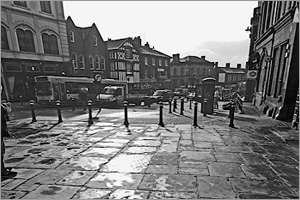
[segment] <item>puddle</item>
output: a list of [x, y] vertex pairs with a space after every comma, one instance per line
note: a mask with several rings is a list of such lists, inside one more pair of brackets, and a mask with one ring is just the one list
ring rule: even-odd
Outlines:
[[28, 149], [28, 153], [36, 154], [40, 153], [44, 151], [47, 151], [47, 149], [39, 148], [33, 148], [29, 150]]
[[27, 139], [34, 139], [43, 138], [47, 138], [50, 136], [47, 134], [41, 133], [43, 134], [39, 134], [28, 136]]
[[22, 160], [26, 158], [24, 157], [20, 158], [12, 158], [5, 160], [5, 163], [14, 163], [22, 161]]
[[31, 144], [35, 142], [36, 141], [23, 140], [17, 143], [18, 144]]
[[38, 163], [43, 164], [49, 165], [53, 164], [56, 160], [57, 159], [49, 158], [47, 159], [45, 159], [38, 162]]
[[45, 190], [40, 193], [40, 194], [45, 195], [55, 195], [56, 193], [57, 192], [61, 190], [63, 188], [55, 186], [50, 186], [49, 185], [48, 190]]

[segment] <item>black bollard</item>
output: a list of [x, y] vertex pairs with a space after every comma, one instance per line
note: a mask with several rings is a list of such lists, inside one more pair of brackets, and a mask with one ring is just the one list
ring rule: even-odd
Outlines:
[[173, 104], [173, 112], [176, 112], [176, 99], [174, 97]]
[[58, 100], [57, 99], [56, 103], [58, 114], [58, 123], [59, 123], [63, 122], [61, 114], [60, 105], [60, 101]]
[[172, 98], [169, 98], [169, 113], [172, 113]]
[[163, 118], [163, 104], [161, 100], [159, 103], [160, 107], [159, 120], [158, 126], [159, 125], [161, 126], [164, 127]]
[[189, 109], [192, 109], [192, 99], [190, 99], [190, 105]]
[[198, 126], [197, 123], [197, 107], [198, 103], [196, 102], [194, 102], [194, 122], [193, 126], [196, 126], [194, 127]]
[[36, 122], [37, 121], [36, 118], [34, 108], [34, 100], [30, 100], [31, 111], [32, 115], [32, 122]]
[[23, 106], [23, 97], [24, 96], [20, 95], [20, 105]]
[[92, 110], [91, 105], [92, 107], [92, 101], [90, 100], [88, 100], [87, 105], [88, 105], [89, 113], [88, 125], [92, 125], [93, 124], [92, 115]]
[[203, 114], [204, 112], [203, 116], [207, 116], [206, 112], [207, 100], [205, 97], [204, 101]]
[[229, 109], [230, 122], [229, 127], [235, 128], [234, 126], [234, 122], [233, 124], [234, 120], [234, 112], [235, 108], [233, 104], [235, 103], [231, 102], [230, 111]]
[[183, 115], [184, 105], [184, 99], [182, 97], [181, 102], [180, 116], [181, 115]]
[[127, 108], [128, 106], [128, 102], [126, 101], [124, 101], [124, 123], [125, 127], [129, 128], [128, 127], [129, 125], [128, 118], [128, 112]]
[[73, 97], [71, 97], [72, 112], [73, 111], [75, 111], [75, 98]]

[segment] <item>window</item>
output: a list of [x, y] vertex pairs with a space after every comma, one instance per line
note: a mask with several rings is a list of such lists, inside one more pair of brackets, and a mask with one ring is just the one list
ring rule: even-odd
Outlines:
[[42, 33], [42, 40], [44, 49], [44, 53], [55, 54], [59, 54], [58, 48], [57, 37], [53, 34], [49, 35], [46, 33]]
[[98, 37], [94, 36], [94, 46], [98, 46], [97, 38]]
[[145, 57], [145, 65], [148, 65], [148, 57]]
[[98, 71], [100, 69], [100, 65], [99, 58], [97, 55], [95, 58], [95, 66]]
[[159, 66], [162, 66], [162, 59], [159, 59]]
[[51, 10], [51, 2], [49, 1], [40, 1], [40, 3], [41, 11], [44, 12], [51, 14], [52, 13]]
[[125, 58], [128, 59], [132, 59], [132, 50], [127, 48], [125, 50]]
[[26, 7], [27, 7], [27, 2], [25, 1], [13, 1], [14, 4], [19, 6]]
[[152, 58], [152, 65], [156, 66], [155, 65], [155, 58]]
[[106, 69], [105, 66], [105, 59], [102, 57], [100, 61], [100, 68], [101, 70], [105, 70]]
[[169, 61], [165, 60], [165, 66], [168, 66], [168, 62]]
[[79, 67], [80, 69], [84, 69], [85, 68], [84, 59], [84, 58], [81, 54], [79, 57]]
[[9, 48], [7, 36], [6, 30], [2, 25], [1, 28], [1, 49], [9, 50]]
[[72, 31], [69, 32], [70, 40], [71, 42], [75, 42], [75, 39], [74, 32]]
[[17, 32], [17, 35], [19, 46], [20, 51], [33, 52], [35, 52], [34, 42], [33, 39], [33, 35], [31, 31], [29, 30], [25, 30], [25, 31], [19, 28], [18, 28], [16, 32]]
[[77, 60], [77, 55], [74, 53], [73, 52], [71, 56], [72, 64], [74, 69], [78, 69]]
[[92, 71], [94, 68], [94, 60], [92, 56], [90, 56], [89, 59], [89, 66]]

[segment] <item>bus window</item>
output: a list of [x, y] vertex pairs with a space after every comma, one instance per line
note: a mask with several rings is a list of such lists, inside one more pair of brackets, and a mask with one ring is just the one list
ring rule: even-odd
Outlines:
[[50, 82], [38, 82], [40, 83], [36, 84], [37, 94], [40, 95], [52, 95], [51, 86]]

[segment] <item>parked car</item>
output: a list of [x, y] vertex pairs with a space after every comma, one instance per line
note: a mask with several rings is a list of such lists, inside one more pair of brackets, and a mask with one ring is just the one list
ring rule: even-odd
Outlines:
[[157, 90], [153, 93], [154, 94], [146, 97], [144, 97], [148, 99], [146, 100], [148, 105], [153, 103], [157, 103], [161, 101], [166, 102], [168, 102], [170, 97], [172, 97], [172, 91], [170, 90]]
[[174, 96], [176, 96], [180, 98], [182, 97], [186, 98], [188, 95], [188, 89], [186, 88], [176, 88], [174, 92]]

